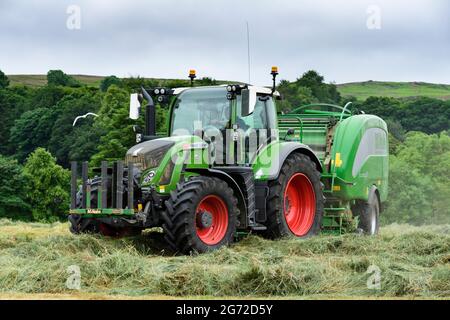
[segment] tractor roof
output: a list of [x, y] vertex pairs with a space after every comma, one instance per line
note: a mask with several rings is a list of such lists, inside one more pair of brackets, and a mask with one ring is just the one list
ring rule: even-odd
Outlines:
[[[176, 95], [180, 94], [185, 91], [191, 89], [199, 89], [210, 88], [225, 87], [228, 85], [226, 84], [222, 84], [224, 85], [212, 86], [191, 87], [186, 87], [174, 88], [173, 90], [173, 94]], [[264, 94], [271, 94], [273, 89], [269, 88], [260, 86], [256, 86], [248, 85], [249, 90], [254, 91], [257, 93]], [[279, 92], [275, 90], [274, 95], [275, 96], [280, 96]]]

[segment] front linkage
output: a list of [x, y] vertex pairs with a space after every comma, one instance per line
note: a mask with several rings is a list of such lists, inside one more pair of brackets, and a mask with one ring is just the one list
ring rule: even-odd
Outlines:
[[[158, 218], [156, 212], [164, 200], [152, 190], [141, 190], [138, 186], [139, 170], [130, 162], [125, 168], [122, 160], [115, 162], [109, 167], [107, 162], [103, 161], [100, 168], [95, 168], [94, 172], [100, 171], [101, 177], [96, 176], [90, 180], [88, 176], [88, 162], [83, 162], [81, 166], [81, 174], [82, 184], [78, 188], [78, 162], [71, 162], [71, 202], [69, 214], [69, 219], [72, 233], [81, 233], [88, 232], [116, 236], [135, 234], [145, 228], [156, 226]], [[146, 199], [144, 207], [141, 199]]]

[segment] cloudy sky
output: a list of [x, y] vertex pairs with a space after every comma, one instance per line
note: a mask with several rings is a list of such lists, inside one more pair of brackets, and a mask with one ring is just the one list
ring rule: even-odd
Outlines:
[[190, 68], [196, 68], [199, 77], [206, 76], [221, 79], [248, 81], [246, 21], [250, 27], [251, 82], [262, 85], [270, 83], [269, 69], [273, 65], [278, 65], [281, 79], [294, 80], [306, 70], [315, 69], [324, 75], [327, 81], [339, 83], [368, 80], [417, 81], [450, 83], [450, 2], [446, 0], [328, 0], [294, 1], [176, 0], [131, 0], [121, 1], [99, 0], [0, 0], [0, 69], [9, 74], [42, 74], [51, 69], [60, 69], [71, 74], [79, 74], [184, 78]]

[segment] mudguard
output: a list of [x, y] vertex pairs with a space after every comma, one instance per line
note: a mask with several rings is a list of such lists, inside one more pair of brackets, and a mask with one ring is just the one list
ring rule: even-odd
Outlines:
[[277, 178], [280, 172], [282, 166], [289, 155], [295, 152], [307, 155], [316, 165], [318, 171], [321, 172], [323, 171], [321, 162], [316, 155], [310, 147], [304, 144], [297, 142], [276, 142], [268, 146], [265, 151], [262, 151], [262, 154], [267, 154], [263, 156], [271, 159], [270, 165], [262, 165], [257, 162], [253, 167], [255, 174], [255, 179], [268, 180], [273, 180]]

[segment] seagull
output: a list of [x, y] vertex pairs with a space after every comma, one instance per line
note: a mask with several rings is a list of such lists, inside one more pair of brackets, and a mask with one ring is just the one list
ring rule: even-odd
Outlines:
[[90, 112], [86, 113], [85, 115], [79, 116], [78, 116], [74, 119], [73, 126], [75, 126], [76, 122], [81, 118], [85, 118], [90, 115], [97, 117], [98, 117], [98, 115], [94, 113]]

